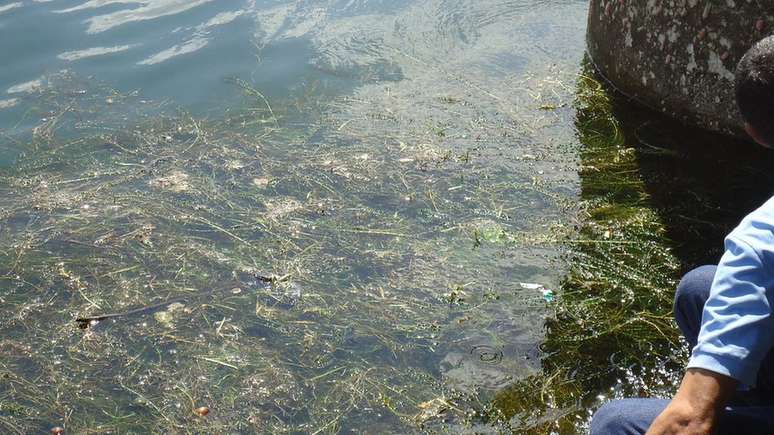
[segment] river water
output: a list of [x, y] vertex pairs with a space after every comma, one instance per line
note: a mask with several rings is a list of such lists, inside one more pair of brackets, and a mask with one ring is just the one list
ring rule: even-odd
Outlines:
[[[490, 400], [499, 390], [539, 371], [544, 320], [564, 271], [557, 242], [572, 225], [579, 188], [573, 101], [584, 52], [586, 0], [310, 0], [292, 1], [134, 0], [23, 0], [0, 4], [0, 249], [0, 350], [3, 354], [0, 423], [3, 433], [26, 433], [63, 425], [70, 433], [138, 431], [215, 433], [308, 432], [403, 433], [422, 430], [498, 430]], [[207, 406], [206, 417], [192, 410]], [[78, 324], [76, 317], [98, 318]]]

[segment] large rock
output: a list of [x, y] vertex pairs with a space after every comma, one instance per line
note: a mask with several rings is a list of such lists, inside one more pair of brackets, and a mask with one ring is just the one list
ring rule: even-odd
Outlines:
[[742, 136], [741, 124], [734, 98], [733, 83], [735, 66], [748, 48], [774, 30], [774, 1], [768, 0], [590, 0], [588, 31], [588, 50], [592, 61], [600, 72], [619, 90], [639, 101], [674, 117], [709, 129]]

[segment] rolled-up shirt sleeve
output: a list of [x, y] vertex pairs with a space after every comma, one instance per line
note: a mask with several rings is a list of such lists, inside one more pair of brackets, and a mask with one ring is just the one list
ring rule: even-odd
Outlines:
[[755, 248], [756, 242], [734, 238], [733, 233], [726, 238], [725, 251], [715, 275], [709, 297], [704, 308], [700, 333], [688, 365], [689, 368], [701, 368], [731, 377], [749, 386], [754, 386], [760, 364], [774, 343], [774, 320], [771, 309], [773, 281], [772, 272], [765, 263], [769, 255]]

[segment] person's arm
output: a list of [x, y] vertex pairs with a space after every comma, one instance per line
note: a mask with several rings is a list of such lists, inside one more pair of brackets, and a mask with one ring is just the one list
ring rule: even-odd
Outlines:
[[769, 269], [774, 259], [770, 241], [759, 234], [755, 224], [748, 223], [741, 228], [743, 237], [732, 235], [726, 239], [725, 251], [716, 271], [709, 297], [704, 306], [702, 322], [697, 344], [693, 350], [687, 367], [704, 369], [735, 379], [746, 386], [755, 386], [761, 362], [774, 344], [774, 317], [772, 313], [771, 303], [774, 298], [774, 270]]
[[[752, 225], [746, 229], [750, 241], [742, 241], [731, 236], [726, 239], [726, 251], [719, 264], [703, 314], [702, 325], [697, 345], [693, 350], [686, 374], [676, 395], [662, 414], [653, 423], [647, 435], [684, 434], [710, 434], [717, 420], [717, 416], [740, 383], [754, 387], [761, 362], [774, 343], [774, 319], [769, 298], [774, 285], [774, 271], [767, 269], [760, 252], [752, 246], [757, 245], [756, 228]], [[772, 255], [767, 249], [764, 255]]]
[[706, 370], [698, 368], [692, 368], [687, 370], [680, 387], [676, 395], [667, 407], [652, 424], [646, 435], [687, 434], [710, 434], [714, 428], [718, 413], [734, 393], [738, 383], [735, 379]]

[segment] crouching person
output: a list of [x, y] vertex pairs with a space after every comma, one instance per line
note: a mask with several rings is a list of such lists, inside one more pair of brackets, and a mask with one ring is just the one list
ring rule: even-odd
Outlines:
[[[597, 411], [591, 422], [591, 435], [740, 434], [774, 434], [774, 315], [771, 308], [774, 303], [774, 197], [745, 218], [725, 239], [725, 252], [717, 266], [704, 266], [687, 273], [676, 290], [674, 309], [675, 320], [693, 351], [677, 393], [671, 400], [651, 399], [628, 399], [610, 402]], [[774, 36], [759, 42], [745, 54], [736, 69], [736, 98], [747, 131], [756, 142], [767, 147], [774, 147]]]

